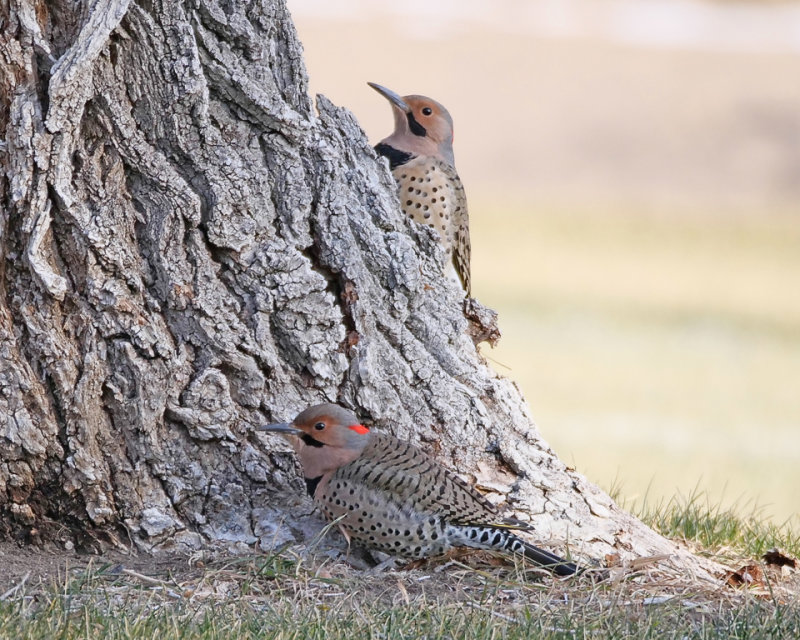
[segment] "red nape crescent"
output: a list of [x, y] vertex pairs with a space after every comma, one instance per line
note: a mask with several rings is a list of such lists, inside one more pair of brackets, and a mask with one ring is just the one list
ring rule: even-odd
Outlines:
[[368, 428], [360, 424], [355, 424], [347, 427], [349, 429], [361, 435], [363, 435], [369, 432]]

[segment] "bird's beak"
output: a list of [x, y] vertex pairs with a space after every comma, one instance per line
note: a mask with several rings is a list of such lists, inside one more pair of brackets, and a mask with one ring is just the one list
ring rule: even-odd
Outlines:
[[372, 82], [368, 82], [367, 84], [387, 99], [405, 113], [409, 113], [411, 110], [407, 103], [403, 99], [403, 98], [394, 92], [382, 86]]
[[267, 425], [257, 426], [255, 430], [279, 433], [283, 433], [291, 435], [300, 435], [304, 432], [294, 427], [289, 423], [277, 423]]

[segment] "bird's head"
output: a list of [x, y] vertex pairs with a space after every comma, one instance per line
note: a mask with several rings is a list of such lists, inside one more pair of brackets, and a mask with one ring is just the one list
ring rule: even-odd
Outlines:
[[454, 166], [453, 144], [454, 132], [452, 118], [446, 108], [438, 102], [426, 96], [416, 95], [400, 96], [396, 93], [380, 85], [371, 82], [367, 83], [390, 102], [394, 115], [395, 129], [392, 135], [382, 141], [397, 149], [419, 155], [438, 156]]
[[370, 430], [361, 424], [353, 412], [334, 404], [327, 403], [309, 407], [297, 415], [291, 423], [279, 423], [257, 427], [257, 430], [293, 435], [298, 437], [300, 441], [296, 448], [306, 478], [315, 478], [335, 469], [357, 458], [368, 443], [371, 435]]

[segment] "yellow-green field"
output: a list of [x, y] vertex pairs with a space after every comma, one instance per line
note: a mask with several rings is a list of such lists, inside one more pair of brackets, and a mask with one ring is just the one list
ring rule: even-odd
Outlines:
[[800, 478], [800, 220], [797, 216], [731, 217], [644, 215], [640, 212], [574, 211], [538, 205], [535, 209], [473, 198], [472, 216], [474, 294], [499, 312], [503, 338], [496, 350], [483, 349], [498, 371], [514, 379], [521, 387], [544, 436], [563, 459], [606, 488], [620, 486], [623, 497], [655, 501], [700, 489], [715, 503], [737, 503], [745, 513], [756, 505], [778, 523], [797, 515]]

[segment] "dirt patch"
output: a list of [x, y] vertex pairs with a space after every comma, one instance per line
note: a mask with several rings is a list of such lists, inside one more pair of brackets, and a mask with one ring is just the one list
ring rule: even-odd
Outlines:
[[148, 554], [124, 553], [113, 551], [106, 551], [102, 555], [82, 553], [60, 549], [54, 546], [37, 547], [9, 542], [0, 542], [0, 595], [24, 581], [29, 589], [49, 588], [64, 583], [68, 576], [94, 570], [100, 567], [109, 567], [118, 572], [125, 569], [150, 575], [189, 577], [193, 573], [198, 571], [189, 564], [189, 558], [184, 555], [165, 555], [153, 556]]

